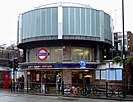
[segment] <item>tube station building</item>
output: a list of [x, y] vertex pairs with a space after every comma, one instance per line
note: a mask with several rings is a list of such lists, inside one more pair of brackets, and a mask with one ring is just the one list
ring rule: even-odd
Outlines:
[[101, 10], [95, 9], [88, 5], [84, 4], [68, 2], [58, 2], [56, 3], [52, 3], [44, 5], [29, 11], [23, 13], [19, 15], [18, 20], [18, 48], [23, 49], [24, 63], [19, 63], [20, 69], [24, 72], [25, 80], [28, 80], [30, 82], [41, 82], [43, 76], [47, 75], [51, 83], [56, 83], [59, 75], [61, 76], [62, 81], [66, 84], [72, 84], [76, 83], [83, 85], [83, 79], [85, 75], [90, 75], [90, 84], [95, 80], [95, 70], [103, 61], [111, 58], [110, 48], [112, 48], [112, 36], [113, 31], [112, 20], [110, 15]]

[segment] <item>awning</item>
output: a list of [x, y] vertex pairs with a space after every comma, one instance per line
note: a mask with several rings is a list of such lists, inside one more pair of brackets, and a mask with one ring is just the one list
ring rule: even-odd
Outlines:
[[91, 75], [85, 75], [84, 78], [91, 78], [93, 76]]

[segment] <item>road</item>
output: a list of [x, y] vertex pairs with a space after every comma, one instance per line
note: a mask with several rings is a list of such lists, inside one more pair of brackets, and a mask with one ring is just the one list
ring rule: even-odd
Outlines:
[[[7, 92], [0, 92], [0, 102], [118, 102], [118, 100], [113, 100], [99, 99], [84, 98], [67, 97], [59, 96], [50, 96], [36, 95], [23, 94], [19, 94]], [[132, 102], [130, 101], [125, 101], [128, 102]]]

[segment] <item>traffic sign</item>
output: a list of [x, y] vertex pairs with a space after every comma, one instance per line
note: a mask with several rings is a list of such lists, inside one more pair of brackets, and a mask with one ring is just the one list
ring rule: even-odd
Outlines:
[[47, 49], [45, 48], [41, 48], [38, 50], [37, 57], [38, 55], [38, 60], [42, 61], [47, 59], [49, 55], [49, 53]]
[[86, 67], [86, 60], [82, 59], [80, 62], [80, 66], [82, 67]]

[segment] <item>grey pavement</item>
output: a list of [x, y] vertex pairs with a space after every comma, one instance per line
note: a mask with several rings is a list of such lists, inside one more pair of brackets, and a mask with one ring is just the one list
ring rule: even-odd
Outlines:
[[67, 97], [55, 95], [56, 96], [52, 95], [47, 96], [45, 95], [40, 95], [24, 94], [16, 93], [12, 92], [12, 93], [8, 90], [0, 90], [0, 102], [72, 102], [70, 101], [75, 102], [116, 102], [120, 101], [129, 102], [133, 102], [133, 101], [119, 100], [114, 100], [103, 98], [98, 98], [100, 99], [94, 98], [87, 98], [89, 97], [85, 98], [81, 97], [83, 98], [75, 97]]

